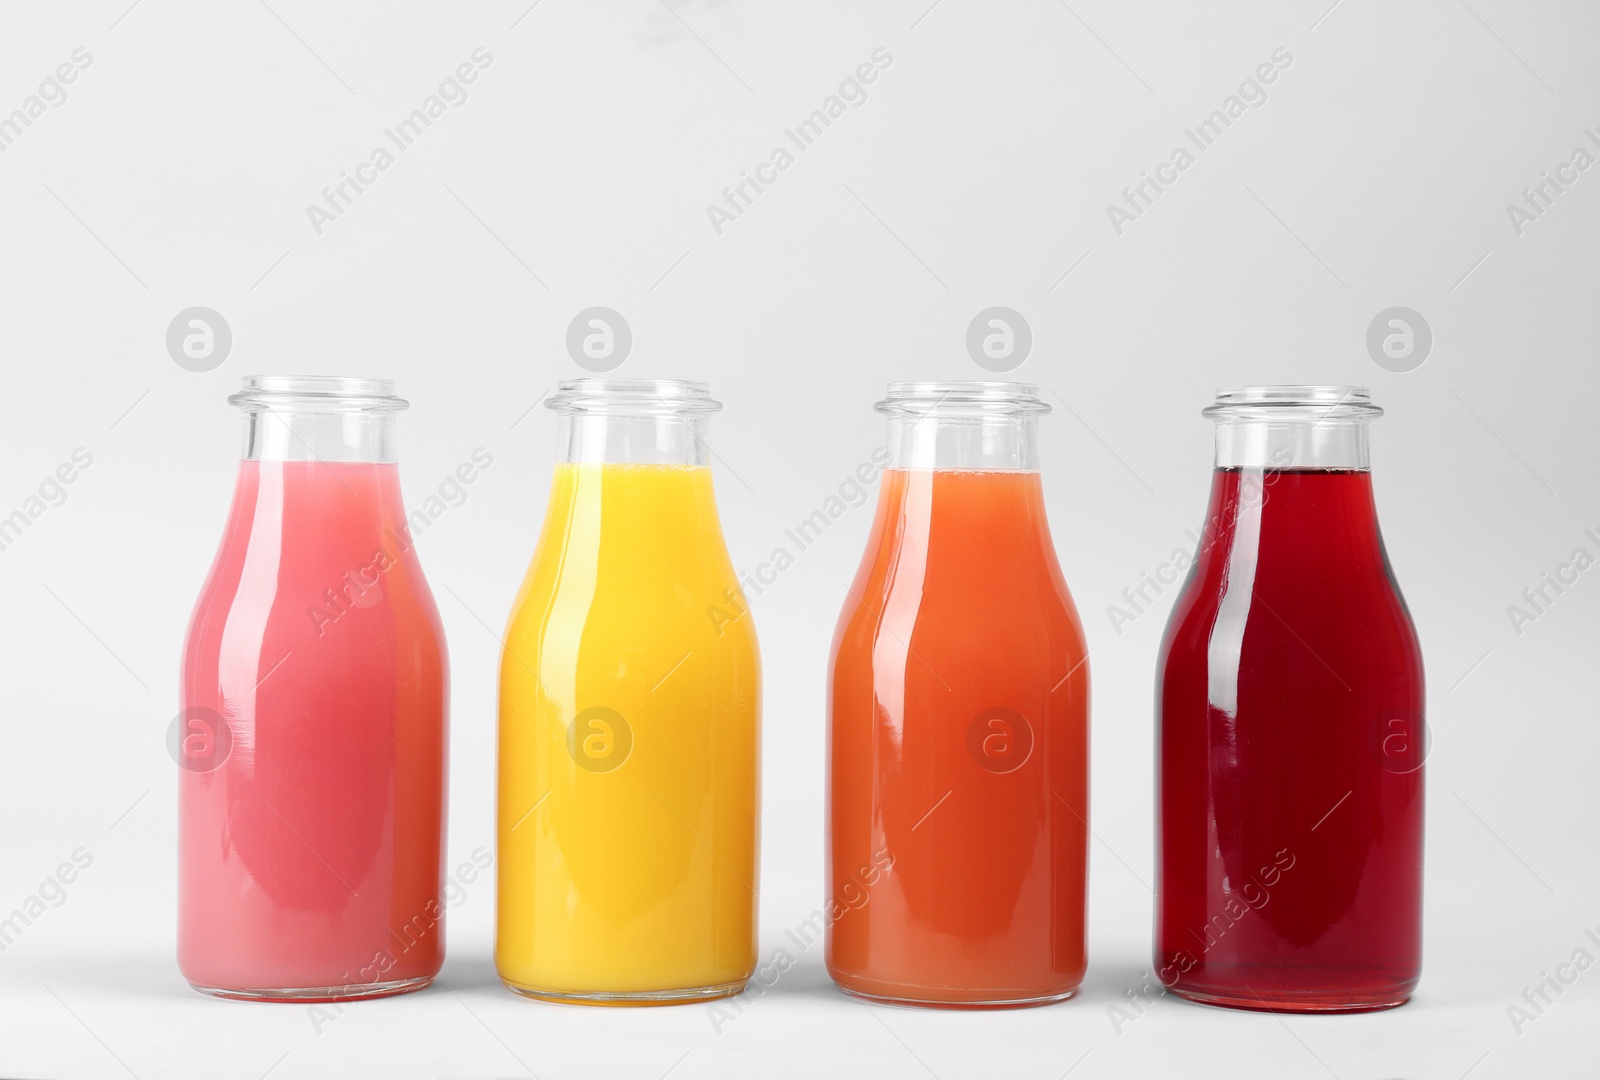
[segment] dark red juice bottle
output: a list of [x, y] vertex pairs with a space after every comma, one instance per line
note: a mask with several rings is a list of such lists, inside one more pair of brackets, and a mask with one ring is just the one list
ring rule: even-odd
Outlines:
[[1283, 386], [1225, 389], [1205, 414], [1217, 422], [1217, 469], [1194, 564], [1170, 618], [1158, 663], [1156, 965], [1159, 979], [1177, 994], [1208, 1004], [1293, 1011], [1356, 1011], [1394, 1006], [1408, 1001], [1420, 974], [1423, 825], [1424, 685], [1420, 648], [1379, 535], [1368, 464], [1367, 423], [1381, 413], [1362, 388]]

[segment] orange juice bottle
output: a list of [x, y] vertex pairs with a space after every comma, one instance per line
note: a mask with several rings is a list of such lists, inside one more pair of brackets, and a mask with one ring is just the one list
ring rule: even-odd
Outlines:
[[1049, 1003], [1074, 994], [1085, 972], [1084, 925], [1088, 820], [1088, 663], [1083, 631], [1051, 544], [1037, 459], [1036, 419], [1048, 409], [1030, 385], [998, 383], [896, 383], [878, 408], [887, 414], [893, 466], [885, 472], [871, 537], [838, 623], [829, 678], [829, 899], [826, 962], [833, 979], [855, 996], [901, 1004], [956, 1007], [994, 1007]]
[[755, 633], [721, 535], [704, 438], [707, 414], [719, 407], [701, 383], [586, 379], [563, 383], [548, 404], [558, 412], [562, 453], [536, 552], [511, 614], [501, 666], [498, 822], [499, 864], [496, 964], [508, 988], [529, 996], [572, 1003], [655, 1004], [711, 999], [741, 992], [755, 965], [756, 939], [760, 671]]

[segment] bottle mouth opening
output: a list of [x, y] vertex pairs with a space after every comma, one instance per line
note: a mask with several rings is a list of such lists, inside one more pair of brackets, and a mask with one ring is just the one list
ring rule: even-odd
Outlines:
[[545, 402], [547, 408], [566, 413], [613, 413], [648, 416], [664, 416], [688, 414], [708, 414], [722, 409], [721, 403], [711, 398], [708, 383], [680, 380], [582, 378], [561, 381]]
[[1025, 383], [970, 381], [904, 381], [889, 383], [886, 398], [874, 404], [875, 411], [891, 416], [929, 416], [950, 418], [1000, 416], [1034, 416], [1049, 413], [1052, 407], [1039, 397], [1037, 385]]
[[1383, 415], [1383, 409], [1371, 402], [1369, 389], [1360, 386], [1284, 384], [1240, 386], [1220, 388], [1213, 404], [1202, 410], [1202, 415], [1214, 420], [1232, 419], [1301, 421], [1344, 420], [1371, 420]]
[[247, 376], [242, 381], [241, 390], [227, 399], [230, 404], [248, 410], [270, 410], [341, 413], [380, 413], [397, 412], [408, 408], [409, 403], [397, 395], [393, 380], [329, 376]]

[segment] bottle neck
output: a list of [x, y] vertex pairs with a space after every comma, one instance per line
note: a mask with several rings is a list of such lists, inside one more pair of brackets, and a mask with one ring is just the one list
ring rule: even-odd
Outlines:
[[950, 417], [935, 415], [904, 415], [890, 414], [887, 424], [887, 446], [892, 467], [902, 469], [1038, 471], [1037, 420], [1034, 415], [985, 415]]
[[247, 410], [243, 457], [252, 461], [318, 461], [326, 463], [394, 463], [398, 461], [397, 424], [393, 413], [317, 412], [262, 408]]
[[1277, 419], [1237, 418], [1218, 417], [1216, 427], [1216, 467], [1251, 469], [1368, 470], [1370, 466], [1368, 446], [1368, 422], [1364, 419], [1321, 419], [1310, 416]]
[[709, 448], [707, 443], [708, 417], [703, 413], [662, 413], [647, 415], [623, 412], [585, 411], [562, 413], [557, 420], [561, 462], [571, 464], [632, 464], [678, 467], [706, 467], [709, 463]]

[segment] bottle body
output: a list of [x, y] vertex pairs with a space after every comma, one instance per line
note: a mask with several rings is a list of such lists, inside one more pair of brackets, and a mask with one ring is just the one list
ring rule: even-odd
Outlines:
[[[652, 454], [576, 452], [557, 465], [542, 535], [510, 618], [501, 669], [497, 968], [510, 989], [532, 996], [579, 1003], [644, 1004], [707, 999], [740, 992], [755, 966], [756, 941], [760, 678], [757, 642], [721, 533], [709, 469], [691, 450], [677, 460], [604, 460]], [[573, 394], [605, 397], [598, 380], [578, 380], [589, 387]], [[590, 416], [572, 422], [590, 428], [612, 422]]]
[[[1245, 455], [1224, 453], [1219, 460], [1199, 552], [1168, 624], [1158, 665], [1158, 860], [1156, 964], [1167, 988], [1199, 1001], [1242, 1007], [1325, 1012], [1379, 1008], [1407, 1001], [1420, 975], [1423, 816], [1424, 688], [1420, 647], [1383, 549], [1365, 456], [1365, 417], [1320, 421], [1360, 425], [1342, 448], [1314, 447], [1303, 439], [1266, 435]], [[1268, 445], [1277, 447], [1276, 461], [1260, 458]]]
[[[447, 661], [439, 615], [408, 537], [396, 463], [377, 460], [290, 460], [267, 451], [242, 460], [225, 536], [192, 616], [181, 675], [185, 738], [180, 745], [179, 962], [185, 977], [200, 990], [237, 998], [316, 1000], [377, 996], [427, 985], [442, 964]], [[388, 418], [350, 421], [351, 427], [393, 422]], [[352, 445], [346, 457], [378, 457]]]
[[[1025, 461], [985, 462], [951, 447], [964, 437], [890, 431], [897, 465], [885, 470], [872, 534], [836, 630], [829, 676], [829, 822], [827, 967], [837, 983], [855, 995], [894, 1003], [960, 1007], [1025, 1005], [1060, 1000], [1075, 991], [1085, 970], [1084, 921], [1088, 804], [1088, 670], [1083, 632], [1051, 545], [1039, 473]], [[934, 414], [906, 421], [914, 429], [947, 422]], [[1032, 424], [1013, 417], [980, 421], [997, 428]]]

